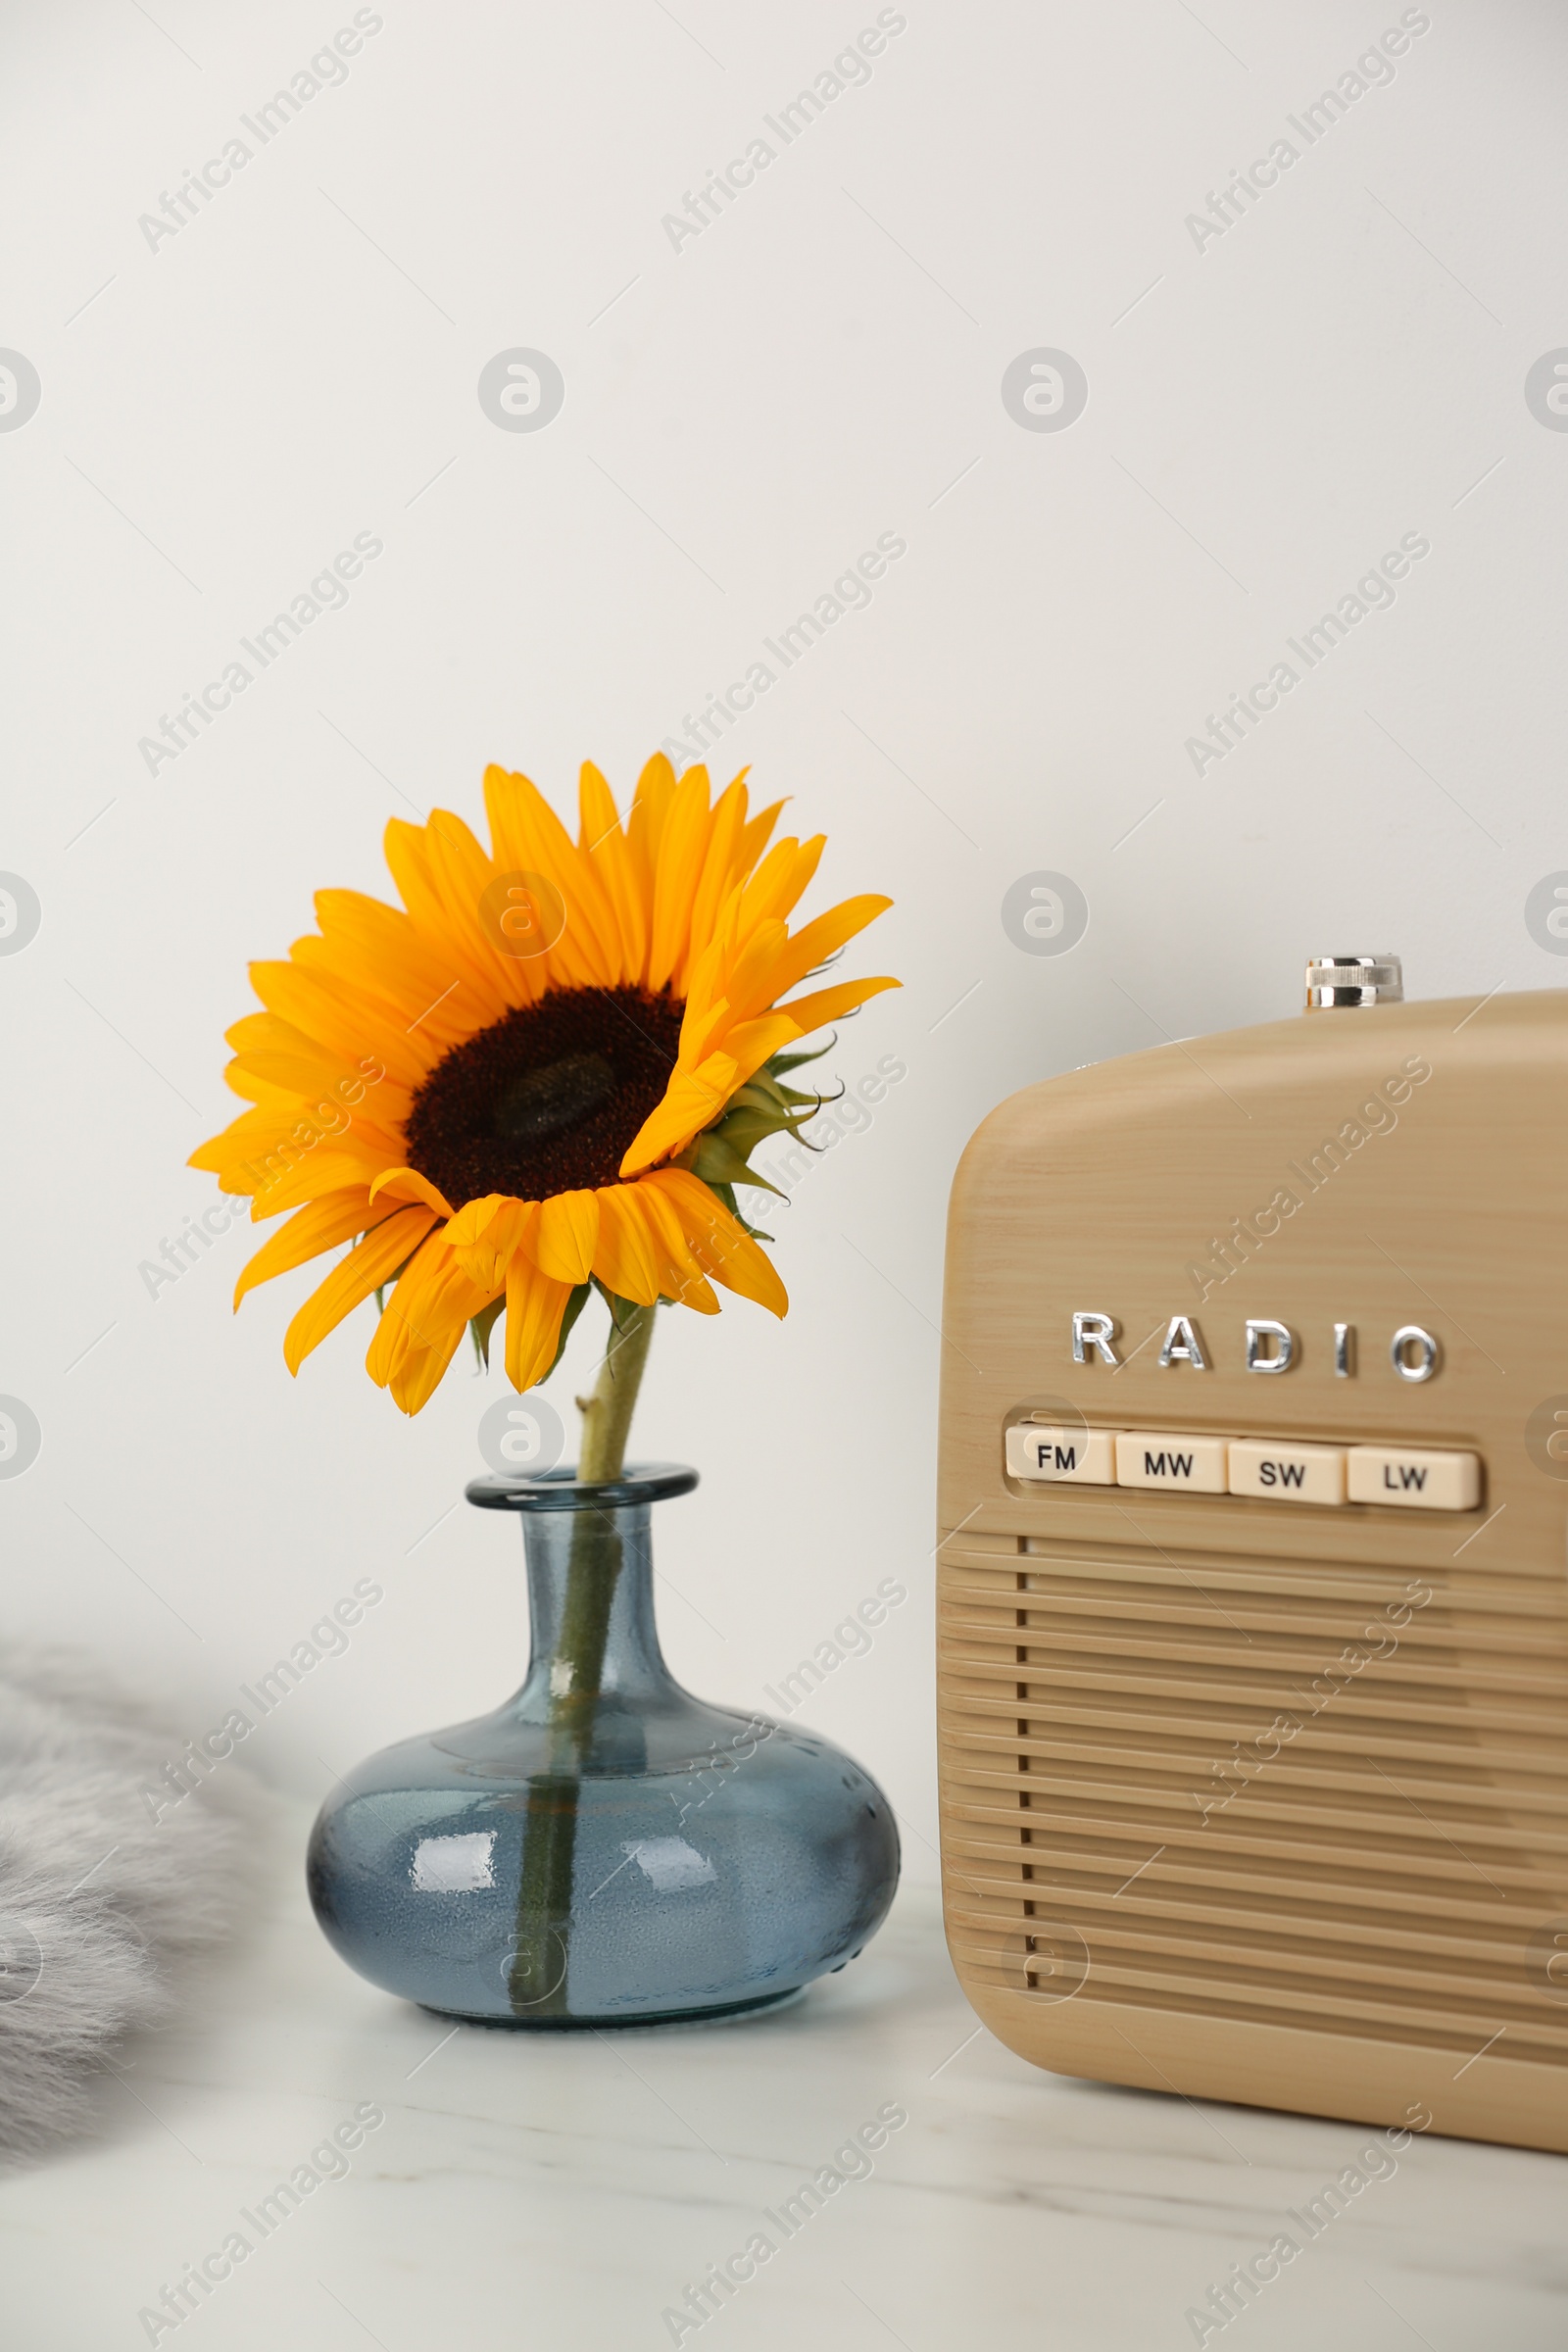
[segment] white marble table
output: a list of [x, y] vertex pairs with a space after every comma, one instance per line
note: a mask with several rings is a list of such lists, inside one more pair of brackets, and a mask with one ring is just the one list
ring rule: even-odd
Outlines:
[[[600, 2352], [668, 2345], [688, 2286], [764, 2231], [778, 2249], [703, 2323], [677, 2331], [706, 2352], [860, 2352], [999, 2344], [1073, 2352], [1151, 2352], [1199, 2340], [1187, 2314], [1367, 2143], [1358, 2129], [1087, 2084], [1032, 2071], [977, 2027], [950, 1975], [933, 1899], [911, 1889], [865, 1957], [792, 2007], [745, 2026], [547, 2038], [449, 2027], [376, 1992], [341, 1968], [315, 1931], [298, 1878], [303, 1822], [289, 1816], [274, 1838], [264, 1923], [215, 1968], [179, 2027], [127, 2047], [103, 2088], [101, 2139], [0, 2187], [0, 2345], [4, 2352], [110, 2352], [151, 2340], [139, 2314], [237, 2229], [254, 2248], [178, 2326], [155, 2333], [183, 2352]], [[1420, 2138], [1209, 2344], [1266, 2352], [1559, 2352], [1568, 2338], [1568, 2163], [1551, 2157]], [[854, 2173], [785, 2237], [780, 2207], [888, 2108], [908, 2117]], [[349, 2155], [321, 2158], [322, 2180], [261, 2235], [256, 2208], [358, 2111], [385, 2116]]]

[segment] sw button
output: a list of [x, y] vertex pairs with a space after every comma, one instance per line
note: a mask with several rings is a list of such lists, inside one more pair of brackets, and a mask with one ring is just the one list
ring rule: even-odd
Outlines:
[[1220, 1494], [1227, 1492], [1227, 1442], [1224, 1438], [1121, 1432], [1116, 1438], [1116, 1477], [1118, 1486]]
[[1115, 1485], [1114, 1435], [1108, 1431], [1025, 1422], [1011, 1427], [1006, 1431], [1006, 1465], [1009, 1475], [1022, 1480]]
[[1348, 1448], [1348, 1499], [1353, 1502], [1451, 1511], [1469, 1510], [1480, 1500], [1480, 1458], [1472, 1452], [1360, 1446]]
[[1323, 1505], [1340, 1505], [1346, 1501], [1346, 1450], [1342, 1447], [1277, 1441], [1232, 1441], [1229, 1449], [1229, 1492], [1237, 1494]]

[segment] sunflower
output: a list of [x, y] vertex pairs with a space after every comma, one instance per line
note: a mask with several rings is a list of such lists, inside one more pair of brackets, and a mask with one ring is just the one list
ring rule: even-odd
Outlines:
[[624, 825], [599, 769], [583, 765], [577, 842], [527, 777], [491, 765], [484, 777], [490, 850], [452, 812], [387, 826], [386, 857], [403, 907], [338, 889], [317, 895], [318, 931], [250, 972], [263, 1006], [230, 1029], [229, 1086], [252, 1106], [191, 1156], [263, 1218], [293, 1211], [243, 1270], [234, 1296], [351, 1242], [289, 1324], [283, 1348], [290, 1371], [372, 1293], [383, 1301], [366, 1368], [410, 1415], [429, 1399], [468, 1326], [483, 1352], [504, 1309], [506, 1374], [519, 1392], [546, 1378], [591, 1287], [601, 1290], [619, 1325], [665, 1300], [716, 1313], [715, 1283], [783, 1315], [789, 1303], [780, 1278], [735, 1204], [734, 1184], [765, 1185], [748, 1156], [765, 1137], [802, 1126], [822, 1101], [786, 1082], [807, 1055], [788, 1049], [897, 982], [887, 977], [828, 984], [779, 1004], [891, 903], [880, 895], [852, 898], [791, 933], [787, 919], [813, 876], [824, 839], [770, 841], [782, 803], [752, 815], [743, 772], [713, 801], [704, 767], [675, 773], [662, 754], [646, 764]]

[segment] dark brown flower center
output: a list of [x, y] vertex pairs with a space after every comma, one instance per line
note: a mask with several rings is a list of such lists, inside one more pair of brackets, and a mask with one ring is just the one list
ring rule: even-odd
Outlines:
[[668, 995], [652, 996], [633, 988], [554, 991], [532, 1006], [516, 1008], [450, 1051], [416, 1092], [405, 1134], [409, 1163], [437, 1186], [454, 1208], [494, 1192], [530, 1200], [615, 1183], [624, 1152], [664, 1094], [677, 1054], [684, 1004]]

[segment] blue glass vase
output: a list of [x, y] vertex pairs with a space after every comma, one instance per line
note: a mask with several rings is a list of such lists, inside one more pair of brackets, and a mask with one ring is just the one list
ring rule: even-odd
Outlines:
[[886, 1916], [898, 1882], [900, 1847], [891, 1806], [869, 1775], [820, 1735], [699, 1701], [673, 1681], [660, 1649], [653, 1607], [650, 1504], [695, 1488], [695, 1471], [652, 1464], [602, 1484], [579, 1484], [566, 1468], [538, 1478], [475, 1480], [466, 1494], [479, 1507], [522, 1513], [533, 1643], [528, 1675], [517, 1694], [490, 1715], [388, 1747], [358, 1768], [323, 1806], [312, 1835], [307, 1875], [316, 1917], [340, 1956], [374, 1984], [441, 2013], [502, 2026], [554, 2030], [716, 2017], [772, 2005], [856, 1956]]

